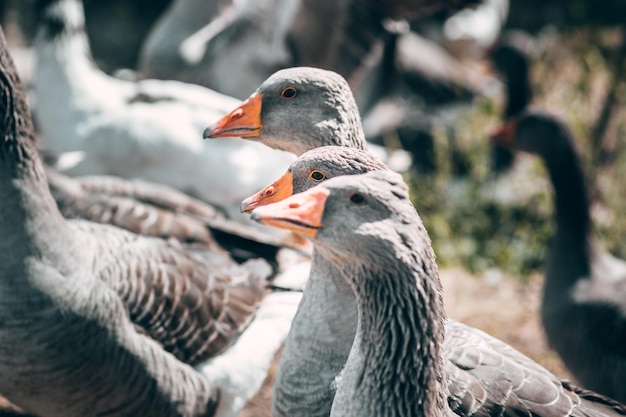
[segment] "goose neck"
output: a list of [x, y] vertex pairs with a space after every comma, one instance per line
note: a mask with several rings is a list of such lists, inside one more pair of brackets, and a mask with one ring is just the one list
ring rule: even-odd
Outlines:
[[573, 240], [574, 242], [582, 244], [586, 242], [592, 228], [592, 223], [590, 215], [590, 205], [585, 176], [582, 167], [582, 163], [573, 146], [562, 146], [559, 151], [544, 160], [554, 189], [555, 216], [557, 227], [557, 239]]
[[544, 293], [544, 309], [560, 309], [555, 300], [563, 299], [562, 294], [574, 285], [581, 278], [589, 275], [592, 257], [592, 221], [590, 216], [588, 195], [585, 183], [585, 179], [580, 160], [573, 146], [564, 147], [558, 152], [545, 160], [554, 190], [554, 195], [556, 230], [550, 249], [550, 253], [546, 267], [546, 279]]
[[314, 251], [311, 266], [311, 273], [303, 297], [293, 321], [290, 332], [287, 337], [277, 373], [273, 394], [274, 416], [289, 416], [297, 414], [296, 410], [307, 410], [307, 416], [328, 416], [335, 392], [334, 382], [346, 363], [354, 338], [357, 322], [356, 300], [352, 289], [332, 263], [325, 259], [318, 251]]
[[507, 101], [505, 111], [506, 118], [514, 117], [520, 114], [525, 109], [526, 109], [532, 100], [532, 88], [530, 84], [528, 72], [526, 68], [520, 68], [515, 75], [509, 75], [507, 82]]
[[2, 263], [4, 268], [17, 261], [30, 250], [30, 243], [33, 236], [41, 234], [44, 229], [61, 217], [50, 194], [42, 165], [39, 159], [34, 132], [27, 103], [15, 69], [6, 51], [0, 51], [0, 58], [0, 126], [0, 199], [3, 211], [0, 217], [0, 251], [4, 254]]
[[[417, 415], [433, 417], [448, 414], [443, 365], [442, 346], [445, 329], [443, 307], [440, 284], [434, 262], [420, 265], [402, 262], [401, 259], [410, 259], [404, 255], [392, 257], [398, 262], [377, 267], [370, 265], [366, 268], [355, 266], [350, 268], [344, 275], [352, 280], [357, 302], [359, 319], [355, 341], [349, 356], [331, 416], [343, 415], [342, 407], [348, 404], [357, 411], [354, 415], [365, 416], [385, 416]], [[351, 403], [350, 399], [359, 398], [358, 403]]]

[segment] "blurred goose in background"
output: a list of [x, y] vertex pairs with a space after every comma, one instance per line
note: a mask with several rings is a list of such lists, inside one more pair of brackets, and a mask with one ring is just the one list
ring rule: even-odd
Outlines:
[[26, 99], [3, 35], [0, 30], [0, 110], [3, 114], [3, 139], [0, 149], [2, 215], [0, 221], [0, 340], [0, 393], [27, 411], [41, 416], [130, 415], [170, 416], [235, 416], [265, 379], [272, 359], [287, 333], [300, 296], [297, 292], [269, 292], [267, 279], [273, 271], [265, 261], [251, 261], [241, 266], [216, 251], [194, 250], [174, 240], [144, 237], [107, 225], [63, 219], [49, 191], [47, 179], [37, 151], [36, 141]]
[[[496, 70], [503, 78], [505, 89], [505, 102], [502, 117], [504, 121], [519, 115], [532, 103], [532, 89], [530, 77], [533, 39], [524, 32], [516, 30], [507, 30], [489, 50], [488, 56]], [[496, 172], [501, 172], [510, 168], [514, 161], [514, 152], [509, 148], [493, 143], [492, 166]]]
[[421, 30], [429, 37], [437, 41], [458, 57], [480, 57], [499, 37], [509, 15], [509, 0], [483, 0], [476, 7], [463, 9], [451, 14], [440, 24], [435, 27], [427, 25]]
[[[398, 144], [412, 155], [414, 171], [426, 173], [436, 170], [434, 143], [434, 137], [437, 130], [453, 134], [458, 120], [471, 109], [475, 97], [480, 96], [484, 92], [485, 77], [472, 70], [436, 43], [421, 36], [417, 33], [397, 25], [399, 29], [391, 35], [385, 44], [380, 63], [359, 87], [357, 99], [363, 118], [363, 125], [366, 138], [374, 143], [384, 145]], [[369, 89], [372, 93], [366, 94]]]
[[[314, 245], [315, 256], [307, 288], [281, 357], [274, 394], [274, 416], [359, 416], [432, 415], [624, 416], [626, 411], [623, 406], [603, 396], [580, 389], [558, 379], [536, 363], [502, 342], [476, 329], [451, 320], [446, 321], [438, 272], [428, 235], [409, 198], [408, 189], [398, 174], [381, 168], [379, 163], [371, 168], [376, 171], [360, 175], [340, 175], [282, 201], [253, 209], [252, 218], [266, 224], [288, 229], [310, 238]], [[355, 149], [327, 147], [304, 153], [295, 164], [307, 159], [316, 167], [310, 173], [325, 171], [323, 166], [340, 167], [349, 174], [355, 152], [363, 156], [355, 164], [366, 166], [373, 157]], [[344, 352], [343, 363], [336, 356], [338, 351]]]
[[[293, 65], [287, 42], [286, 33], [298, 1], [292, 0], [231, 0], [217, 11], [219, 2], [212, 6], [204, 6], [206, 2], [187, 0], [180, 0], [174, 4], [148, 37], [140, 55], [139, 70], [143, 76], [165, 79], [175, 79], [198, 84], [237, 98], [244, 98], [252, 91], [270, 74], [278, 69]], [[160, 39], [165, 37], [168, 41], [157, 45]], [[186, 25], [182, 33], [178, 29], [180, 25]], [[205, 7], [198, 15], [194, 10]], [[189, 35], [183, 40], [183, 34]], [[173, 32], [177, 32], [172, 36], [168, 35]]]
[[551, 244], [547, 261], [541, 314], [548, 340], [580, 383], [585, 387], [612, 397], [619, 401], [626, 401], [626, 317], [626, 263], [604, 251], [594, 235], [590, 209], [590, 204], [582, 160], [576, 151], [572, 133], [565, 123], [549, 113], [538, 111], [528, 111], [502, 125], [494, 133], [492, 137], [497, 143], [537, 155], [543, 160], [553, 186], [554, 194], [556, 231]]
[[173, 0], [163, 12], [147, 34], [139, 52], [138, 65], [141, 78], [151, 78], [168, 79], [189, 82], [194, 82], [190, 77], [191, 65], [186, 61], [181, 49], [182, 42], [224, 12], [224, 8], [232, 8], [233, 0], [220, 0], [209, 2], [201, 0]]
[[36, 100], [36, 115], [46, 148], [55, 153], [82, 151], [83, 159], [74, 166], [63, 171], [71, 175], [115, 175], [127, 178], [138, 178], [168, 185], [221, 208], [232, 218], [244, 221], [237, 211], [241, 199], [260, 188], [285, 169], [293, 159], [292, 155], [275, 151], [256, 144], [240, 141], [203, 142], [199, 139], [206, 124], [219, 118], [239, 103], [234, 99], [199, 86], [172, 81], [146, 80], [135, 83], [112, 78], [97, 69], [89, 58], [89, 46], [84, 30], [84, 16], [81, 2], [75, 0], [59, 0], [51, 2], [43, 11], [35, 44], [38, 60], [35, 88]]
[[[149, 77], [176, 79], [199, 84], [238, 98], [244, 98], [277, 69], [294, 66], [310, 66], [334, 70], [350, 80], [365, 65], [374, 47], [388, 35], [383, 24], [386, 18], [409, 19], [431, 14], [440, 10], [457, 10], [469, 4], [475, 4], [479, 0], [451, 0], [435, 2], [420, 0], [393, 0], [380, 2], [369, 0], [322, 1], [316, 0], [246, 0], [230, 1], [215, 15], [215, 8], [208, 7], [198, 13], [193, 12], [203, 6], [202, 0], [177, 0], [148, 37], [142, 50], [139, 71]], [[198, 28], [198, 16], [207, 16], [206, 26]], [[180, 41], [181, 33], [189, 34], [187, 39]], [[163, 44], [157, 42], [165, 37]]]

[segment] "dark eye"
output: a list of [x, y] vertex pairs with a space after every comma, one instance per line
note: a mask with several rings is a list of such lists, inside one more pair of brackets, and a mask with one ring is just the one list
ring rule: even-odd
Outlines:
[[365, 202], [365, 198], [361, 194], [357, 193], [355, 193], [350, 196], [350, 201], [355, 204], [359, 205], [364, 203]]
[[287, 99], [291, 99], [295, 97], [296, 95], [296, 89], [293, 87], [287, 87], [283, 89], [281, 93], [281, 96]]
[[313, 170], [310, 174], [310, 178], [314, 181], [319, 182], [325, 179], [326, 178], [324, 174], [320, 171], [318, 170]]

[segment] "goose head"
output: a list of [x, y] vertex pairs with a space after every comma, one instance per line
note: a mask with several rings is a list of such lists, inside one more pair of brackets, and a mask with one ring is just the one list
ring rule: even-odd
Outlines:
[[555, 115], [540, 111], [526, 111], [517, 118], [511, 119], [497, 127], [491, 134], [491, 139], [494, 143], [514, 149], [537, 155], [541, 157], [545, 160], [549, 160], [565, 150], [571, 150], [573, 146], [572, 134], [566, 123]]
[[78, 0], [54, 0], [50, 1], [41, 1], [38, 3], [39, 17], [38, 29], [36, 37], [38, 45], [54, 42], [77, 33], [85, 33], [85, 23], [83, 7], [82, 3]]
[[241, 204], [241, 212], [250, 213], [254, 208], [282, 200], [292, 195], [308, 190], [326, 180], [343, 175], [355, 175], [377, 170], [387, 170], [387, 166], [374, 155], [367, 151], [353, 148], [334, 146], [325, 146], [308, 151], [301, 155], [288, 169], [283, 176], [257, 193], [245, 199]]
[[[38, 25], [33, 44], [38, 60], [36, 83], [48, 83], [44, 76], [41, 72], [57, 71], [59, 66], [77, 66], [82, 69], [85, 64], [91, 69], [95, 67], [86, 31], [83, 5], [80, 0], [46, 0], [39, 3], [38, 14]], [[47, 86], [48, 89], [54, 86]]]
[[401, 219], [408, 213], [414, 213], [408, 194], [408, 188], [400, 175], [390, 170], [369, 172], [361, 175], [346, 175], [333, 178], [319, 185], [270, 205], [255, 208], [252, 212], [252, 219], [260, 223], [292, 231], [311, 239], [318, 249], [326, 248], [334, 259], [341, 258], [353, 258], [355, 253], [369, 253], [372, 249], [372, 240], [384, 239], [394, 241], [405, 233], [396, 229], [395, 224], [407, 224]]
[[330, 145], [347, 146], [363, 149], [366, 143], [357, 106], [347, 81], [336, 72], [309, 67], [295, 67], [278, 71], [265, 80], [253, 94], [239, 106], [204, 131], [203, 138], [231, 137], [235, 136], [260, 142], [272, 148], [286, 151], [299, 155], [313, 148]]

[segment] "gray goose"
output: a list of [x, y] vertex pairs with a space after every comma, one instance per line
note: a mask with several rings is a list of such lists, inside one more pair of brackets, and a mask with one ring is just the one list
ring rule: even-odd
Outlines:
[[[272, 358], [287, 332], [298, 298], [297, 294], [266, 294], [268, 266], [261, 263], [240, 266], [233, 263], [212, 265], [206, 254], [190, 252], [178, 242], [139, 236], [117, 228], [83, 221], [68, 221], [62, 217], [49, 191], [46, 176], [38, 154], [27, 104], [3, 35], [0, 30], [0, 106], [2, 138], [0, 145], [0, 190], [3, 214], [0, 218], [0, 315], [0, 393], [27, 411], [37, 415], [78, 417], [88, 415], [133, 416], [233, 416], [262, 381]], [[245, 340], [254, 352], [246, 363], [242, 363], [241, 342]], [[264, 343], [249, 344], [249, 331], [268, 335]], [[239, 368], [249, 380], [237, 387]], [[247, 325], [247, 330], [236, 343], [231, 344]], [[258, 318], [249, 325], [258, 304]]]
[[[283, 350], [274, 388], [275, 416], [319, 416], [328, 415], [334, 395], [334, 382], [346, 363], [355, 334], [357, 310], [354, 295], [349, 285], [343, 280], [339, 269], [326, 253], [314, 249], [310, 278]], [[577, 404], [579, 394], [586, 398], [590, 395], [564, 381], [560, 381], [540, 366], [503, 343], [454, 321], [447, 321], [444, 346], [445, 370], [448, 376], [449, 404], [458, 415], [569, 415], [571, 411], [562, 404]], [[307, 190], [329, 179], [344, 175], [355, 175], [388, 169], [377, 158], [368, 152], [349, 148], [329, 146], [308, 151], [297, 159], [282, 178], [242, 203], [242, 211], [249, 211]], [[551, 401], [562, 405], [550, 410]], [[574, 415], [585, 412], [579, 409]]]
[[[294, 231], [312, 239], [318, 258], [332, 265], [337, 274], [316, 276], [315, 265], [309, 282], [317, 279], [328, 287], [334, 287], [339, 281], [350, 286], [358, 313], [358, 324], [351, 329], [356, 331], [332, 404], [328, 403], [323, 413], [315, 413], [306, 408], [283, 410], [275, 415], [321, 415], [340, 416], [451, 416], [455, 415], [624, 416], [626, 411], [622, 405], [596, 394], [572, 387], [511, 347], [479, 330], [445, 318], [440, 280], [429, 237], [409, 198], [408, 189], [399, 175], [387, 169], [359, 175], [339, 176], [279, 202], [253, 209], [252, 218], [265, 224]], [[318, 292], [317, 311], [336, 308], [334, 318], [329, 314], [327, 327], [337, 326], [336, 320], [345, 314], [339, 292]], [[295, 320], [292, 333], [299, 331], [301, 335], [317, 330], [317, 326], [297, 329]], [[317, 372], [317, 368], [300, 369], [302, 379]], [[323, 348], [314, 346], [318, 359], [325, 362]], [[293, 390], [287, 400], [298, 401], [298, 392]], [[286, 350], [281, 357], [281, 368], [286, 354]]]
[[553, 115], [539, 110], [529, 110], [500, 127], [493, 135], [493, 139], [500, 144], [537, 155], [543, 160], [552, 183], [554, 195], [556, 231], [550, 247], [546, 266], [544, 290], [542, 304], [542, 320], [549, 342], [559, 354], [577, 380], [584, 386], [614, 398], [619, 401], [626, 402], [626, 296], [626, 263], [604, 251], [594, 235], [590, 209], [590, 203], [582, 161], [576, 150], [572, 133], [565, 123]]
[[292, 153], [298, 156], [311, 149], [326, 145], [344, 146], [364, 149], [367, 145], [358, 108], [347, 81], [336, 72], [310, 67], [295, 67], [277, 71], [261, 84], [253, 94], [239, 106], [205, 129], [203, 138], [239, 137], [264, 144], [272, 148]]
[[335, 72], [311, 67], [294, 67], [277, 71], [264, 81], [248, 99], [204, 130], [203, 138], [239, 137], [264, 144], [274, 149], [289, 152], [298, 156], [311, 149], [326, 145], [346, 146], [369, 150], [376, 153], [395, 169], [401, 171], [406, 169], [406, 163], [396, 161], [404, 159], [403, 152], [391, 151], [366, 141], [359, 111], [350, 87], [345, 78]]

